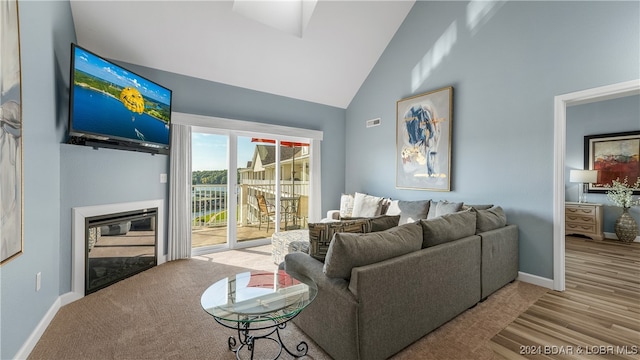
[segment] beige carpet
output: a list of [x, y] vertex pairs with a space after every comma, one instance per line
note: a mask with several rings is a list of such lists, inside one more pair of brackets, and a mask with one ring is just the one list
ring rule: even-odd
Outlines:
[[[29, 359], [213, 359], [235, 359], [234, 354], [227, 350], [227, 339], [236, 333], [217, 324], [200, 306], [200, 295], [209, 285], [222, 278], [248, 269], [267, 270], [276, 269], [271, 262], [270, 245], [257, 248], [233, 251], [166, 263], [122, 281], [63, 307], [55, 317], [30, 355]], [[547, 291], [543, 288], [520, 282], [513, 282], [484, 301], [408, 347], [392, 359], [493, 359], [493, 354], [488, 341]], [[291, 348], [303, 340], [309, 344], [309, 352], [305, 359], [330, 359], [328, 355], [294, 325], [290, 324], [283, 331], [284, 341]], [[268, 357], [263, 351], [258, 342], [255, 359], [264, 359]]]

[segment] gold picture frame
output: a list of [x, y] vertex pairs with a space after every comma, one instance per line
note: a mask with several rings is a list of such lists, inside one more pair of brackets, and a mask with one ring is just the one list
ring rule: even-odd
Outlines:
[[428, 190], [435, 191], [451, 191], [451, 150], [452, 128], [453, 87], [446, 87], [397, 101], [396, 108], [396, 188]]
[[22, 110], [20, 47], [18, 1], [0, 1], [0, 18], [4, 21], [0, 22], [0, 53], [2, 57], [2, 63], [0, 70], [0, 163], [2, 170], [0, 174], [0, 266], [22, 254], [24, 246], [23, 241], [23, 192], [23, 163]]

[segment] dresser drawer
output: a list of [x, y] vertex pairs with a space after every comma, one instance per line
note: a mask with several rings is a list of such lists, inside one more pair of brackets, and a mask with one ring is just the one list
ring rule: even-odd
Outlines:
[[567, 212], [565, 215], [565, 222], [567, 223], [588, 224], [595, 224], [596, 222], [596, 217], [594, 216], [583, 215], [573, 214]]
[[567, 216], [569, 214], [573, 215], [588, 216], [595, 217], [596, 213], [596, 209], [592, 207], [578, 207], [568, 206], [565, 208]]
[[565, 225], [566, 232], [569, 233], [569, 231], [576, 231], [580, 233], [595, 233], [596, 231], [596, 224], [592, 224], [568, 223], [568, 221]]

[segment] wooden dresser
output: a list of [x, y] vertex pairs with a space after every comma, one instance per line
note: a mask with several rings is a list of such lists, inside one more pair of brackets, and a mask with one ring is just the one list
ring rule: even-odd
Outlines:
[[589, 203], [565, 202], [565, 235], [575, 234], [579, 234], [587, 236], [595, 240], [604, 240], [603, 225], [603, 204]]

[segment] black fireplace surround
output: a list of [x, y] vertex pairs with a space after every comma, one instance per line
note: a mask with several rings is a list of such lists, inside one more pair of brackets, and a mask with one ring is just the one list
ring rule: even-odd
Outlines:
[[150, 208], [85, 218], [85, 296], [157, 265], [157, 241], [158, 237], [157, 224], [157, 208]]

